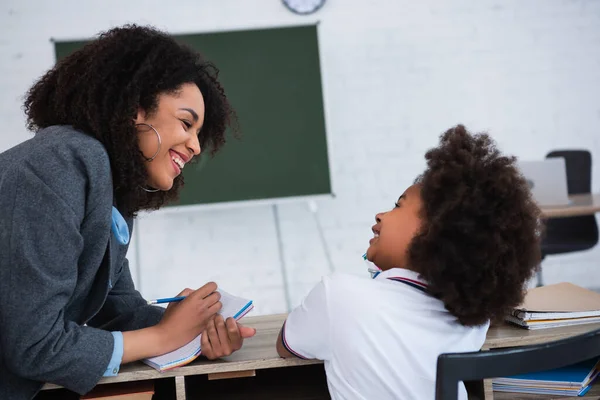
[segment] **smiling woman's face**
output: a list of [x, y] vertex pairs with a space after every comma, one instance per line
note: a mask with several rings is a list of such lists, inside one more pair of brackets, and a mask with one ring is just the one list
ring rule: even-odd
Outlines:
[[[148, 117], [143, 110], [139, 111], [136, 120], [139, 136], [139, 146], [145, 158], [150, 160], [145, 162], [148, 176], [148, 187], [166, 191], [172, 188], [174, 179], [178, 176], [186, 163], [194, 156], [199, 155], [201, 151], [198, 136], [204, 121], [205, 109], [203, 97], [198, 87], [192, 83], [188, 83], [181, 86], [176, 93], [159, 95], [157, 110]], [[159, 149], [159, 140], [156, 131], [160, 136], [161, 143]], [[152, 125], [156, 132], [151, 127], [147, 125]]]

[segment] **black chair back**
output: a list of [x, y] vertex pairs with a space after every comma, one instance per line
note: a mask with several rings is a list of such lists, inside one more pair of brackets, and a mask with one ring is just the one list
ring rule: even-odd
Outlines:
[[551, 152], [546, 155], [546, 158], [554, 158], [561, 157], [565, 159], [568, 192], [570, 195], [591, 193], [591, 180], [592, 160], [591, 153], [586, 150], [557, 150]]
[[547, 370], [567, 366], [600, 356], [600, 329], [588, 333], [548, 343], [504, 349], [494, 349], [487, 351], [460, 353], [450, 353], [439, 355], [437, 363], [436, 388], [436, 400], [456, 400], [458, 396], [458, 382], [471, 382], [486, 379]]
[[[542, 256], [587, 250], [595, 246], [599, 241], [598, 228], [595, 215], [585, 215], [573, 217], [553, 218], [546, 221], [546, 230], [542, 242]], [[565, 158], [568, 191], [569, 195], [586, 194], [591, 193], [591, 182], [592, 160], [591, 153], [586, 150], [559, 150], [548, 153], [547, 158], [560, 157]]]

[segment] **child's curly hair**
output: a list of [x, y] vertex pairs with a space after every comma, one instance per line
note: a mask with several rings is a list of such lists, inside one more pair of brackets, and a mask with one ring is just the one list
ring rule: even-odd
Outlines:
[[463, 325], [474, 326], [502, 317], [506, 311], [522, 302], [525, 290], [525, 283], [537, 270], [540, 260], [541, 213], [531, 196], [527, 183], [515, 166], [515, 158], [501, 155], [491, 138], [486, 134], [471, 135], [461, 124], [441, 135], [440, 146], [428, 151], [425, 156], [429, 168], [417, 180], [421, 187], [423, 228], [411, 243], [408, 256], [410, 265], [428, 281], [432, 293], [441, 299], [447, 308]]

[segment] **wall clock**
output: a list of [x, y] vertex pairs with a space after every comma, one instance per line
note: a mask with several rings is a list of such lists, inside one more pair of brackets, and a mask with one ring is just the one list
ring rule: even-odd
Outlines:
[[297, 14], [304, 15], [312, 14], [321, 8], [324, 4], [326, 0], [282, 0], [284, 5], [291, 11]]

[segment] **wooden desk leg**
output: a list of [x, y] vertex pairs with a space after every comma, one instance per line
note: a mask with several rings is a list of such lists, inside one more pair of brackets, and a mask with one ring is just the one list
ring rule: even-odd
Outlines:
[[176, 399], [179, 400], [186, 400], [185, 382], [185, 378], [182, 376], [176, 376], [175, 379]]
[[493, 394], [492, 383], [492, 379], [487, 379], [485, 380], [484, 381], [484, 392], [485, 400], [493, 400], [494, 396]]

